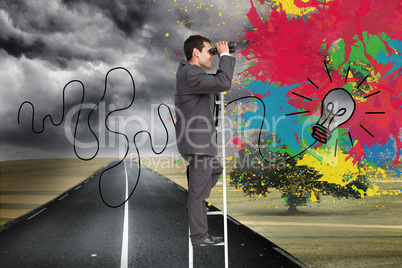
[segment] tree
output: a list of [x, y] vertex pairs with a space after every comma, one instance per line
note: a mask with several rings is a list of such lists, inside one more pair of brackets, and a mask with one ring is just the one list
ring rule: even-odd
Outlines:
[[359, 172], [355, 179], [343, 186], [319, 180], [323, 175], [313, 168], [306, 165], [297, 165], [297, 161], [286, 153], [286, 146], [278, 147], [276, 151], [261, 150], [264, 158], [261, 157], [258, 147], [262, 147], [266, 148], [278, 139], [271, 134], [268, 141], [262, 140], [261, 144], [254, 145], [246, 144], [239, 152], [239, 156], [236, 160], [236, 162], [230, 173], [230, 183], [238, 189], [242, 188], [245, 195], [265, 197], [269, 192], [270, 187], [280, 190], [288, 208], [288, 213], [292, 214], [298, 212], [296, 208], [302, 206], [311, 201], [320, 201], [321, 196], [332, 196], [338, 198], [360, 198], [368, 188], [369, 184], [365, 176], [361, 170], [365, 166], [360, 163]]

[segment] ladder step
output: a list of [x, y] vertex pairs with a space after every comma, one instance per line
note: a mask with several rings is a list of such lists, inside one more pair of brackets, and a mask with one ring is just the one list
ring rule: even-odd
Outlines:
[[223, 215], [223, 212], [221, 211], [209, 211], [208, 210], [207, 215]]
[[[212, 245], [214, 246], [224, 246], [225, 245], [224, 242], [219, 243]], [[200, 246], [204, 246], [206, 245], [202, 245]]]

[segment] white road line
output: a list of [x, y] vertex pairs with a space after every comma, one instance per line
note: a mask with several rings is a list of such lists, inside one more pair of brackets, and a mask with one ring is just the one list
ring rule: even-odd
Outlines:
[[[124, 220], [123, 233], [122, 243], [121, 260], [121, 268], [127, 268], [128, 266], [128, 200], [125, 204]], [[125, 171], [126, 183], [126, 187], [125, 200], [127, 200], [128, 196], [128, 180], [127, 171], [125, 163], [125, 161], [123, 161]]]
[[295, 263], [299, 265], [299, 266], [305, 268], [303, 267], [307, 268], [307, 266], [306, 266], [302, 263], [290, 255], [285, 252], [282, 249], [275, 247], [272, 248], [274, 249], [286, 257], [291, 260]]
[[82, 185], [79, 185], [79, 186], [74, 189], [77, 190], [82, 187], [80, 186]]
[[67, 194], [63, 196], [58, 199], [59, 200], [61, 200], [68, 196], [70, 194]]
[[42, 212], [48, 208], [46, 207], [44, 208], [38, 212], [26, 219], [29, 220], [31, 219]]
[[88, 183], [89, 181], [90, 180], [86, 180], [85, 183]]
[[178, 187], [181, 191], [185, 191], [186, 190], [181, 187], [179, 185]]
[[227, 218], [235, 224], [239, 226], [241, 225], [239, 222], [228, 216]]

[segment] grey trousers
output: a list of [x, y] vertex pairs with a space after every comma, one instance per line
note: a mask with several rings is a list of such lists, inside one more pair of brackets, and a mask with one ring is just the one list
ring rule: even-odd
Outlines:
[[215, 156], [201, 155], [183, 155], [183, 158], [189, 163], [188, 170], [188, 192], [189, 194], [187, 208], [188, 206], [188, 217], [190, 229], [190, 237], [193, 244], [198, 244], [204, 241], [207, 236], [209, 235], [208, 230], [207, 212], [206, 210], [205, 199], [209, 197], [212, 188], [214, 187], [223, 171], [221, 163]]

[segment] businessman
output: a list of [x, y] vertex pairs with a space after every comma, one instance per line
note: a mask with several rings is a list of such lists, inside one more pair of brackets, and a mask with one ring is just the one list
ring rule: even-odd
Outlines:
[[194, 35], [185, 40], [183, 48], [187, 60], [181, 60], [176, 73], [176, 84], [175, 105], [177, 121], [175, 127], [177, 144], [179, 152], [188, 163], [188, 189], [189, 195], [187, 207], [191, 241], [194, 246], [213, 246], [223, 242], [223, 238], [210, 235], [208, 231], [207, 213], [205, 203], [205, 199], [209, 197], [211, 190], [224, 170], [217, 158], [217, 145], [214, 113], [215, 107], [215, 97], [218, 93], [230, 90], [232, 81], [235, 63], [235, 58], [230, 56], [227, 42], [221, 41], [216, 44], [219, 60], [219, 65], [216, 74], [207, 74], [204, 70], [212, 68], [212, 60], [216, 57], [210, 52], [211, 42], [208, 38], [198, 35]]

